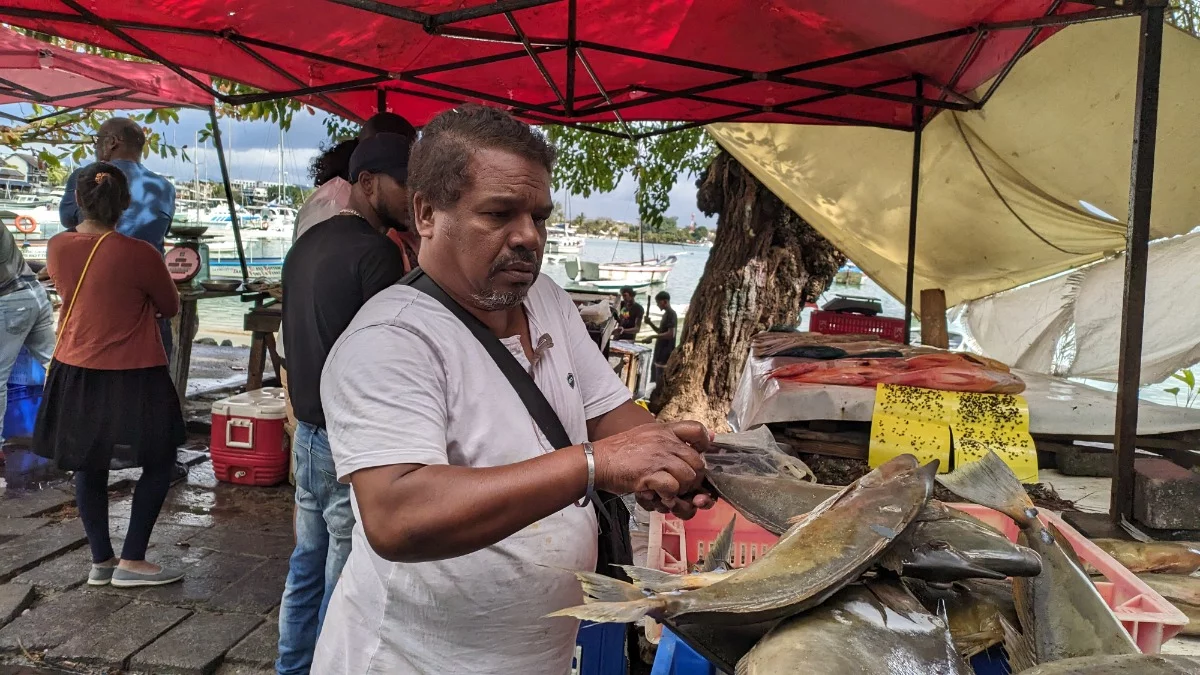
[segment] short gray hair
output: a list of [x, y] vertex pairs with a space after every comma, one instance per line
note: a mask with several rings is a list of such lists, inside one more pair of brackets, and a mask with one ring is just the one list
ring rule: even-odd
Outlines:
[[543, 134], [500, 109], [475, 104], [467, 104], [438, 115], [423, 128], [420, 138], [413, 147], [409, 165], [409, 188], [412, 193], [421, 192], [436, 208], [444, 209], [456, 204], [471, 180], [468, 170], [471, 153], [483, 148], [506, 151], [530, 160], [552, 172], [557, 152]]

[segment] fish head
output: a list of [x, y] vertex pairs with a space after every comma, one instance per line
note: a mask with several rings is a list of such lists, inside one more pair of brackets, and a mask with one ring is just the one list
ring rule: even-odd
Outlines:
[[932, 490], [936, 471], [936, 462], [922, 467], [912, 455], [899, 455], [873, 470], [848, 489], [847, 497], [852, 498], [862, 509], [862, 524], [879, 536], [890, 541], [896, 539], [909, 525], [925, 505]]
[[901, 575], [936, 582], [944, 582], [976, 578], [1001, 580], [1007, 577], [1027, 577], [1039, 575], [1042, 568], [1041, 558], [1035, 551], [1010, 541], [1003, 535], [985, 526], [966, 519], [950, 519], [915, 523], [905, 535], [914, 545], [902, 553], [901, 558]]

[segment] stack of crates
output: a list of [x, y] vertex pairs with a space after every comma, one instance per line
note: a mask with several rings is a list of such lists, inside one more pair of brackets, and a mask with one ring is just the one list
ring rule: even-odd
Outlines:
[[32, 436], [37, 415], [42, 399], [45, 380], [45, 370], [23, 346], [7, 382], [6, 392], [7, 406], [4, 417], [3, 434], [4, 438], [15, 438]]

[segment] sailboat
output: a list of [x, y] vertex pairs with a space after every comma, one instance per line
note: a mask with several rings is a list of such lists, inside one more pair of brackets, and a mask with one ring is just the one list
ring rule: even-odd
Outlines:
[[638, 228], [640, 257], [639, 262], [620, 262], [598, 263], [576, 259], [569, 260], [564, 263], [568, 277], [574, 281], [607, 290], [629, 286], [636, 290], [655, 284], [665, 284], [669, 275], [677, 261], [677, 257], [673, 255], [647, 260], [644, 254], [644, 243], [640, 221]]

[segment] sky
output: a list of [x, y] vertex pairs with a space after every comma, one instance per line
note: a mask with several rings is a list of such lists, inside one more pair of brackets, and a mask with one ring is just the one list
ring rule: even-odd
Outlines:
[[[278, 126], [264, 122], [234, 122], [221, 120], [232, 179], [279, 181], [280, 143]], [[295, 115], [291, 129], [284, 136], [283, 166], [288, 184], [312, 185], [308, 176], [309, 164], [327, 138], [323, 122], [324, 114], [310, 115], [302, 113]], [[590, 217], [607, 217], [632, 223], [637, 221], [637, 209], [634, 200], [634, 184], [624, 179], [613, 192], [586, 198], [572, 196], [569, 201], [571, 217], [582, 213]], [[695, 179], [681, 176], [670, 195], [671, 204], [666, 216], [676, 216], [680, 226], [686, 226], [694, 216], [697, 224], [713, 228], [716, 219], [703, 215], [696, 207]], [[208, 113], [201, 111], [180, 111], [180, 124], [155, 125], [167, 142], [178, 147], [188, 146], [188, 155], [192, 157], [195, 134], [209, 122]], [[191, 180], [196, 170], [190, 162], [152, 157], [144, 163], [155, 172], [173, 175], [180, 181]], [[209, 146], [197, 153], [200, 179], [220, 180], [220, 172], [215, 152]], [[567, 203], [566, 194], [561, 191], [554, 195], [555, 201]]]

